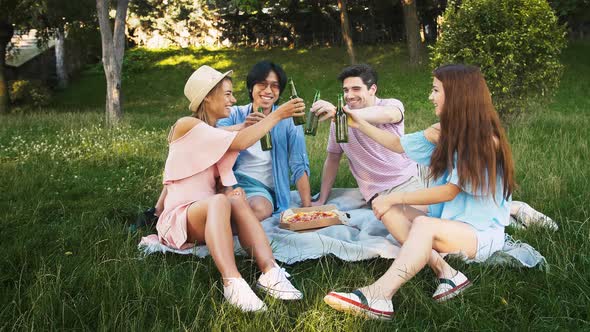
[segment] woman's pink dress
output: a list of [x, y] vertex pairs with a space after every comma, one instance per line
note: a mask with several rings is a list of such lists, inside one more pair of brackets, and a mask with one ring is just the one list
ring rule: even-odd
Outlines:
[[187, 210], [192, 203], [208, 198], [216, 193], [216, 178], [220, 176], [221, 182], [224, 186], [231, 186], [237, 183], [233, 173], [232, 168], [239, 152], [229, 152], [228, 149], [237, 133], [223, 130], [212, 127], [202, 121], [180, 138], [170, 143], [168, 156], [165, 167], [163, 184], [167, 187], [167, 194], [164, 204], [164, 210], [160, 216], [156, 227], [159, 239], [161, 243], [172, 248], [183, 249], [192, 247], [194, 243], [187, 243]]

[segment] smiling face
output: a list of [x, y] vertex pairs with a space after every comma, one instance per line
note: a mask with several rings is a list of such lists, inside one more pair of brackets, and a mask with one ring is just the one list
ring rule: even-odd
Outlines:
[[375, 105], [375, 96], [377, 88], [375, 84], [374, 84], [368, 89], [360, 77], [348, 77], [343, 80], [343, 86], [344, 100], [350, 109], [358, 109], [367, 107]]
[[252, 91], [252, 95], [254, 110], [261, 106], [265, 110], [271, 109], [278, 99], [280, 94], [280, 85], [278, 75], [274, 71], [270, 71], [264, 81], [256, 82], [253, 86]]
[[213, 124], [217, 119], [229, 117], [231, 111], [231, 107], [236, 103], [236, 99], [233, 95], [233, 85], [230, 79], [224, 79], [221, 83], [220, 87], [213, 90], [205, 99], [207, 103], [207, 109], [209, 117], [213, 120]]
[[435, 77], [433, 79], [433, 84], [431, 93], [429, 97], [429, 99], [433, 104], [435, 108], [435, 113], [437, 117], [440, 117], [441, 113], [442, 113], [445, 100], [445, 96], [442, 82]]

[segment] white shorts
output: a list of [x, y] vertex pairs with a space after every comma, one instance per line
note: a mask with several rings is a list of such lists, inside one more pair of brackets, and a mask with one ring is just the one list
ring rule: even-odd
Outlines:
[[466, 261], [470, 262], [483, 262], [487, 260], [491, 255], [498, 251], [502, 250], [504, 245], [505, 239], [504, 226], [492, 226], [484, 231], [476, 230], [477, 244], [477, 251], [474, 259], [468, 260]]
[[505, 239], [504, 227], [500, 226], [491, 226], [485, 230], [479, 230], [472, 228], [475, 232], [477, 241], [477, 247], [475, 257], [471, 259], [463, 252], [448, 253], [449, 255], [458, 256], [466, 262], [471, 263], [475, 262], [480, 263], [484, 262], [496, 252], [502, 250], [504, 245]]

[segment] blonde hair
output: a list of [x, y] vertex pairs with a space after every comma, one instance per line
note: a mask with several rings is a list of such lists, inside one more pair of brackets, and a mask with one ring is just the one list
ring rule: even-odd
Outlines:
[[207, 113], [207, 102], [206, 98], [212, 96], [222, 92], [222, 88], [223, 84], [226, 80], [232, 82], [231, 77], [225, 76], [220, 82], [215, 85], [198, 106], [195, 111], [193, 111], [191, 116], [196, 118], [210, 125], [209, 121], [209, 117]]

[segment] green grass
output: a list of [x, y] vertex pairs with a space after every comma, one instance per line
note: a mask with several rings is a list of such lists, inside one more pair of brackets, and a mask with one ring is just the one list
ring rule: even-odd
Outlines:
[[[3, 241], [0, 256], [0, 330], [66, 329], [105, 330], [256, 330], [260, 331], [417, 330], [449, 329], [478, 330], [590, 330], [590, 234], [589, 181], [590, 103], [587, 97], [590, 85], [589, 43], [571, 45], [564, 55], [565, 75], [553, 101], [530, 114], [511, 119], [507, 126], [516, 161], [519, 188], [514, 195], [554, 217], [562, 227], [556, 234], [539, 228], [522, 231], [509, 230], [516, 238], [528, 242], [544, 254], [548, 262], [548, 270], [468, 265], [456, 260], [452, 262], [476, 283], [463, 297], [438, 305], [429, 298], [434, 289], [433, 274], [425, 269], [393, 298], [397, 313], [393, 322], [368, 321], [336, 312], [324, 304], [321, 298], [331, 289], [350, 289], [369, 283], [384, 272], [391, 262], [382, 258], [348, 264], [330, 256], [289, 266], [297, 286], [305, 292], [305, 299], [294, 304], [266, 299], [270, 310], [263, 314], [244, 314], [224, 303], [218, 274], [210, 257], [204, 259], [177, 255], [140, 256], [137, 246], [141, 234], [128, 234], [126, 225], [134, 220], [137, 213], [156, 200], [167, 149], [165, 139], [169, 126], [179, 117], [187, 114], [182, 88], [193, 67], [208, 63], [222, 70], [233, 68], [238, 101], [247, 102], [244, 79], [250, 65], [265, 57], [282, 64], [294, 78], [303, 97], [309, 101], [317, 88], [326, 99], [334, 100], [340, 89], [335, 77], [347, 61], [346, 53], [340, 48], [320, 48], [301, 50], [172, 50], [127, 52], [123, 88], [125, 99], [125, 118], [120, 128], [112, 130], [103, 128], [104, 78], [98, 67], [87, 71], [74, 85], [54, 98], [53, 104], [42, 112], [23, 112], [0, 119], [0, 232]], [[405, 103], [407, 132], [415, 131], [435, 121], [427, 99], [431, 80], [428, 68], [407, 69], [404, 65], [405, 51], [397, 45], [359, 49], [359, 59], [374, 64], [380, 74], [379, 95], [399, 98]], [[323, 123], [316, 138], [307, 138], [314, 192], [318, 192], [328, 129]], [[238, 258], [239, 268], [248, 282], [255, 282], [258, 272], [251, 259]], [[343, 160], [336, 187], [356, 186]]]

